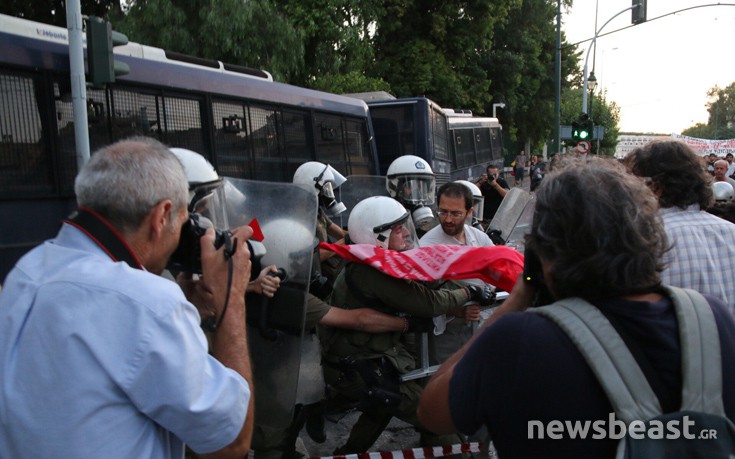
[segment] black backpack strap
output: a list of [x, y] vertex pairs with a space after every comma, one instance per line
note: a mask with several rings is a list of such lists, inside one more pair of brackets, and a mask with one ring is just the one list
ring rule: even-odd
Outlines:
[[83, 232], [106, 252], [109, 257], [116, 262], [121, 261], [127, 263], [130, 267], [143, 270], [143, 266], [116, 230], [102, 217], [93, 211], [82, 207], [74, 214], [63, 222], [70, 224]]

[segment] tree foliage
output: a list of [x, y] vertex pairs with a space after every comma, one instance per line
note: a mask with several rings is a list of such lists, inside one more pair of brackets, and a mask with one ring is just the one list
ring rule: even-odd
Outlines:
[[683, 131], [682, 134], [693, 137], [722, 140], [735, 138], [735, 81], [723, 89], [718, 86], [711, 87], [707, 93], [708, 101], [707, 106], [709, 114], [709, 118], [707, 124], [699, 123]]
[[428, 0], [389, 0], [383, 2], [374, 38], [375, 62], [374, 71], [389, 83], [397, 97], [426, 96], [442, 106], [478, 110], [492, 99], [489, 90], [491, 78], [481, 64], [483, 57], [491, 47], [494, 27], [497, 22], [507, 16], [510, 6], [519, 0], [478, 0], [473, 2], [457, 1], [436, 2]]
[[[553, 133], [555, 86], [556, 20], [556, 2], [545, 0], [521, 0], [512, 7], [506, 20], [499, 23], [495, 28], [493, 45], [485, 57], [484, 66], [488, 74], [492, 76], [490, 91], [493, 95], [492, 103], [503, 102], [507, 106], [498, 113], [498, 117], [507, 130], [509, 140], [513, 143], [521, 143], [509, 149], [512, 155], [522, 148], [527, 139], [534, 150], [540, 147]], [[580, 52], [567, 44], [562, 33], [561, 60], [562, 90], [568, 89], [580, 73], [578, 63]], [[481, 111], [488, 115], [492, 113], [492, 105], [488, 102]]]
[[278, 79], [287, 80], [303, 66], [302, 41], [301, 35], [287, 18], [283, 16], [269, 0], [135, 0], [125, 13], [115, 17], [115, 28], [127, 34], [131, 40], [187, 54], [245, 66], [267, 69]]

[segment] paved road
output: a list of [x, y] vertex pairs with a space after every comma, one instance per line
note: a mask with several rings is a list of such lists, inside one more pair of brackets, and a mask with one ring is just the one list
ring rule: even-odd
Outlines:
[[[331, 456], [334, 450], [345, 442], [352, 426], [356, 421], [359, 415], [355, 410], [344, 414], [341, 418], [332, 417], [326, 421], [327, 440], [321, 444], [313, 442], [304, 429], [301, 433], [297, 445], [297, 450], [308, 457], [320, 457]], [[394, 418], [373, 446], [372, 451], [393, 451], [414, 448], [419, 446], [419, 435], [411, 425]]]

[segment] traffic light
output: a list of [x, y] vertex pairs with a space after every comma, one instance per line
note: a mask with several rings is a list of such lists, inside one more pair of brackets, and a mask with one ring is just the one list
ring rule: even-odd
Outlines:
[[645, 22], [647, 19], [647, 0], [632, 0], [632, 13], [631, 20], [632, 24], [639, 24]]
[[579, 119], [572, 122], [572, 137], [575, 142], [588, 141], [592, 139], [593, 127], [593, 123], [588, 114], [582, 113], [579, 118]]
[[87, 25], [86, 37], [87, 39], [87, 51], [88, 77], [94, 87], [100, 88], [106, 83], [114, 83], [116, 75], [123, 75], [129, 73], [129, 68], [127, 64], [115, 60], [113, 56], [113, 47], [128, 44], [128, 38], [124, 35], [118, 32], [113, 31], [110, 23], [98, 17], [90, 16]]

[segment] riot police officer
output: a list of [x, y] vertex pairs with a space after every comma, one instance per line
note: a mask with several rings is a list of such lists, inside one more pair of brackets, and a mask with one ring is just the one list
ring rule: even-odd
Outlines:
[[[400, 382], [400, 376], [416, 368], [415, 359], [403, 343], [401, 332], [368, 333], [323, 327], [321, 331], [325, 380], [343, 400], [351, 402], [363, 412], [352, 430], [348, 441], [335, 454], [357, 453], [367, 451], [394, 416], [417, 426], [416, 409], [422, 386], [416, 381]], [[430, 318], [458, 309], [470, 300], [490, 297], [488, 292], [474, 286], [454, 290], [430, 288], [423, 283], [391, 277], [368, 265], [349, 262], [335, 283], [332, 304], [344, 308], [370, 307], [385, 313]], [[410, 213], [394, 199], [379, 196], [368, 198], [358, 203], [351, 212], [348, 222], [348, 231], [353, 242], [401, 251], [412, 249], [418, 245]], [[422, 432], [423, 443], [444, 444], [456, 443], [460, 440], [455, 436], [437, 438], [427, 432]]]
[[422, 158], [412, 155], [404, 155], [395, 159], [390, 165], [387, 171], [386, 182], [386, 188], [390, 196], [399, 202], [410, 212], [415, 227], [419, 237], [435, 226], [438, 222], [430, 206], [435, 203], [436, 182], [435, 177], [430, 165]]

